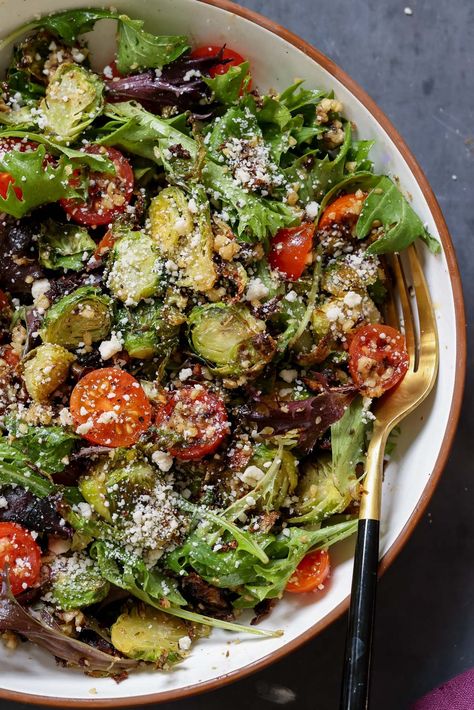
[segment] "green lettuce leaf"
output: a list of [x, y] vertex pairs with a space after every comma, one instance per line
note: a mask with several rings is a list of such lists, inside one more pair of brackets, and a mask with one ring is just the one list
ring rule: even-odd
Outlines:
[[[21, 218], [40, 205], [56, 202], [62, 198], [82, 198], [82, 194], [68, 183], [73, 171], [73, 163], [62, 154], [55, 166], [45, 161], [46, 151], [44, 145], [39, 145], [35, 151], [22, 152], [14, 150], [0, 158], [0, 172], [5, 172], [12, 176], [15, 184], [9, 183], [6, 198], [0, 197], [0, 212], [4, 212], [17, 218]], [[21, 196], [16, 195], [14, 187], [21, 190]]]
[[310, 89], [302, 88], [303, 80], [298, 80], [279, 95], [279, 102], [285, 106], [293, 115], [309, 107], [315, 107], [323, 98], [327, 96], [327, 92], [319, 89]]
[[238, 100], [240, 95], [245, 93], [250, 80], [249, 67], [249, 62], [244, 62], [237, 66], [232, 66], [223, 74], [218, 74], [213, 78], [204, 78], [204, 82], [211, 88], [214, 99], [225, 105], [229, 105], [233, 104]]
[[29, 459], [26, 455], [3, 439], [0, 442], [0, 485], [18, 485], [34, 494], [38, 497], [44, 497], [56, 490], [56, 486], [46, 478], [42, 477], [34, 468], [31, 464]]
[[383, 229], [382, 235], [366, 249], [369, 254], [382, 254], [403, 251], [418, 238], [422, 239], [432, 253], [439, 253], [441, 249], [439, 242], [430, 234], [418, 216], [392, 180], [386, 176], [381, 176], [364, 202], [362, 210], [356, 225], [356, 235], [360, 238], [364, 238], [370, 233], [374, 221], [381, 222]]
[[11, 446], [27, 456], [29, 461], [34, 462], [35, 467], [47, 474], [59, 473], [66, 467], [67, 461], [80, 437], [59, 426], [28, 426], [26, 431], [19, 427], [16, 419], [9, 417], [5, 422], [10, 435], [14, 436]]
[[169, 36], [154, 35], [143, 30], [144, 21], [131, 19], [125, 15], [119, 15], [117, 66], [119, 72], [126, 74], [138, 69], [153, 68], [160, 68], [176, 59], [189, 49], [188, 39], [185, 35]]

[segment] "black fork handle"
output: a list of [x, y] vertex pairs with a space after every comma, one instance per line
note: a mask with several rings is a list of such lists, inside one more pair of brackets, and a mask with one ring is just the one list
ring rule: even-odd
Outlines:
[[355, 553], [349, 614], [344, 663], [340, 710], [366, 710], [369, 706], [370, 676], [377, 581], [380, 520], [368, 519], [360, 519], [358, 525], [358, 533]]

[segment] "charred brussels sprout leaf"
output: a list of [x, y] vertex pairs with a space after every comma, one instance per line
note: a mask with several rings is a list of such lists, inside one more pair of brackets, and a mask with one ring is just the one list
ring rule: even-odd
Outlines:
[[62, 64], [55, 73], [47, 88], [45, 97], [41, 102], [39, 107], [44, 117], [45, 123], [45, 131], [61, 143], [68, 143], [74, 141], [92, 122], [102, 112], [104, 84], [97, 75], [76, 64]]
[[133, 607], [121, 615], [111, 627], [111, 638], [113, 646], [126, 656], [130, 658], [152, 662], [161, 668], [178, 662], [184, 659], [187, 654], [185, 648], [180, 640], [185, 638], [189, 639], [189, 625], [185, 622], [148, 606], [140, 605]]
[[117, 319], [118, 327], [122, 333], [125, 349], [131, 357], [141, 359], [148, 359], [158, 355], [164, 355], [170, 352], [176, 344], [179, 327], [170, 322], [169, 313], [170, 309], [158, 302], [148, 303], [141, 302], [135, 309], [123, 311]]
[[162, 255], [174, 261], [179, 270], [178, 284], [200, 292], [206, 292], [213, 287], [217, 278], [216, 268], [212, 256], [214, 239], [210, 221], [209, 204], [203, 189], [195, 190], [194, 197], [197, 212], [196, 217], [190, 212], [185, 194], [177, 187], [168, 187], [163, 190], [152, 201], [150, 209], [151, 233]]
[[76, 348], [81, 343], [89, 344], [104, 339], [110, 332], [112, 321], [112, 307], [110, 298], [103, 294], [96, 288], [85, 286], [77, 289], [59, 300], [48, 310], [40, 334], [44, 343], [54, 343], [67, 348]]
[[71, 557], [60, 557], [53, 563], [51, 584], [48, 590], [48, 597], [57, 608], [66, 611], [83, 607], [102, 601], [107, 595], [110, 588], [109, 582], [102, 577], [96, 563], [87, 554], [75, 552]]
[[60, 269], [78, 271], [82, 269], [86, 261], [96, 248], [95, 242], [89, 235], [86, 229], [72, 224], [60, 224], [49, 220], [45, 225], [44, 229], [39, 241], [39, 260], [41, 265], [50, 269]]
[[159, 286], [159, 276], [161, 269], [161, 263], [155, 243], [149, 236], [140, 232], [130, 232], [116, 239], [111, 257], [111, 264], [107, 284], [113, 296], [128, 305], [136, 304], [143, 299], [151, 297], [157, 293]]
[[256, 375], [272, 358], [275, 352], [275, 342], [266, 330], [264, 322], [254, 317], [245, 306], [217, 303], [204, 306], [195, 307], [188, 318], [190, 342], [196, 353], [207, 361], [211, 370], [217, 375], [238, 380]]
[[70, 366], [76, 359], [69, 351], [60, 345], [51, 343], [46, 343], [31, 351], [23, 362], [23, 377], [28, 392], [33, 399], [38, 402], [47, 402], [50, 396], [67, 378]]

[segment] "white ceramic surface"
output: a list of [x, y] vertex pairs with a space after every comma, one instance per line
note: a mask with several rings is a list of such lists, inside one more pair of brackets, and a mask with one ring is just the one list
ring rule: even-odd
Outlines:
[[[110, 679], [91, 679], [76, 671], [60, 669], [48, 654], [28, 643], [13, 653], [0, 648], [0, 688], [40, 696], [94, 700], [129, 698], [181, 689], [231, 673], [262, 659], [296, 638], [331, 612], [350, 592], [352, 542], [339, 545], [333, 556], [334, 566], [330, 587], [323, 595], [298, 597], [290, 595], [278, 604], [265, 625], [285, 630], [282, 638], [261, 640], [214, 630], [209, 639], [199, 642], [188, 659], [171, 672], [140, 672], [119, 685]], [[403, 190], [411, 196], [413, 206], [433, 234], [437, 234], [435, 223], [421, 191], [407, 164], [387, 134], [359, 101], [324, 69], [302, 52], [267, 30], [241, 17], [193, 0], [124, 0], [116, 3], [119, 9], [135, 17], [144, 19], [149, 31], [187, 34], [193, 43], [228, 43], [250, 60], [255, 85], [283, 89], [297, 77], [306, 79], [308, 86], [332, 89], [344, 104], [346, 115], [357, 124], [359, 136], [377, 139], [373, 155], [377, 170], [398, 176]], [[453, 392], [457, 346], [453, 294], [444, 256], [433, 257], [422, 247], [424, 267], [436, 307], [440, 342], [440, 370], [437, 386], [429, 400], [404, 424], [394, 460], [389, 465], [385, 474], [381, 555], [385, 554], [394, 543], [416, 507], [433, 470], [447, 425]], [[94, 0], [0, 0], [1, 34], [5, 34], [35, 14], [85, 6], [102, 6]], [[113, 28], [111, 22], [102, 22], [90, 38], [97, 66], [108, 64], [113, 54]], [[7, 52], [0, 57], [1, 64], [6, 62]]]

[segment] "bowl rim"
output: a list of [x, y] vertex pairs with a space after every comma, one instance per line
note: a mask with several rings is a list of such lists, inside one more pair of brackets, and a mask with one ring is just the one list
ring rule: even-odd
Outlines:
[[[289, 30], [259, 13], [241, 6], [229, 0], [197, 0], [246, 19], [278, 36], [307, 55], [339, 81], [360, 101], [394, 142], [415, 178], [427, 203], [438, 230], [445, 253], [454, 301], [456, 340], [456, 369], [453, 396], [448, 421], [441, 448], [432, 473], [414, 510], [395, 541], [380, 560], [379, 576], [383, 574], [405, 545], [425, 510], [440, 479], [454, 441], [462, 404], [466, 371], [466, 320], [461, 278], [453, 243], [446, 222], [434, 193], [424, 173], [410, 149], [389, 119], [376, 103], [346, 72], [319, 50]], [[0, 698], [38, 705], [82, 707], [116, 707], [144, 705], [182, 699], [216, 689], [263, 669], [281, 659], [313, 638], [341, 616], [349, 606], [349, 595], [326, 616], [297, 637], [259, 660], [216, 678], [169, 691], [123, 698], [59, 698], [52, 696], [41, 696], [0, 688]]]

